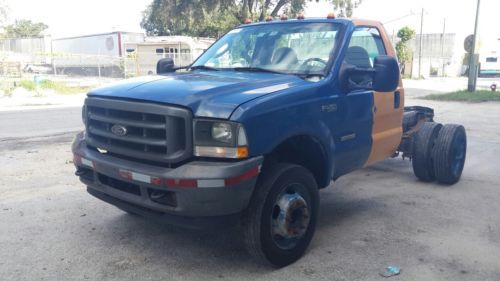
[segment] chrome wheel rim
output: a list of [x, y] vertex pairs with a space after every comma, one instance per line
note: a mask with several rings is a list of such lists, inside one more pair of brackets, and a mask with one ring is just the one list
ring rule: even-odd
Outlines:
[[287, 250], [294, 248], [302, 237], [306, 234], [310, 220], [310, 207], [306, 199], [306, 190], [304, 186], [300, 184], [292, 184], [288, 186], [280, 193], [275, 201], [271, 214], [271, 233], [273, 242], [281, 249]]

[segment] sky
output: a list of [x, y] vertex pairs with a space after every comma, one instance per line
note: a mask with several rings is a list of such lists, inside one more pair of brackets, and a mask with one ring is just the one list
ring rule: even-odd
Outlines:
[[[29, 19], [46, 23], [49, 27], [47, 33], [56, 38], [114, 31], [137, 31], [141, 32], [140, 23], [143, 11], [152, 0], [43, 0], [3, 0], [10, 8], [10, 21], [17, 19]], [[383, 22], [388, 33], [391, 34], [403, 26], [408, 25], [415, 29], [418, 33], [420, 29], [420, 19], [421, 9], [424, 8], [424, 33], [442, 33], [444, 21], [446, 18], [446, 32], [456, 33], [458, 38], [463, 38], [467, 35], [473, 33], [475, 13], [477, 0], [363, 0], [362, 4], [354, 13], [355, 18], [373, 19]], [[500, 0], [482, 0], [481, 4], [479, 28], [482, 46], [500, 45], [497, 39], [500, 38], [500, 23], [498, 19], [500, 15]], [[306, 17], [325, 17], [332, 5], [323, 0], [310, 2], [305, 12]]]
[[54, 38], [66, 37], [114, 31], [137, 31], [142, 32], [140, 25], [142, 17], [142, 13], [153, 0], [47, 0], [3, 0], [9, 8], [10, 12], [9, 18], [11, 22], [17, 19], [28, 19], [43, 22], [49, 26], [47, 33]]
[[[373, 19], [384, 23], [386, 30], [389, 34], [397, 33], [400, 28], [404, 26], [409, 26], [416, 30], [420, 34], [420, 17], [422, 8], [424, 8], [424, 18], [423, 33], [442, 33], [445, 21], [445, 32], [457, 34], [456, 39], [461, 40], [474, 31], [474, 24], [477, 0], [363, 0], [362, 4], [355, 10], [353, 18]], [[500, 27], [500, 0], [481, 0], [480, 17], [478, 30], [482, 48], [489, 49], [497, 49], [500, 53]], [[323, 16], [330, 7], [324, 2], [311, 5], [306, 12], [306, 16]]]

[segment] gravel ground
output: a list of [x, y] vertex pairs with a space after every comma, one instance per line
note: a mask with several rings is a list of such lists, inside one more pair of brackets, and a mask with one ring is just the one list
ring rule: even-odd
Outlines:
[[460, 123], [466, 126], [469, 140], [467, 161], [462, 180], [452, 187], [418, 182], [412, 174], [410, 162], [399, 159], [390, 159], [376, 165], [345, 176], [321, 192], [321, 200], [319, 226], [308, 252], [301, 260], [285, 268], [276, 270], [254, 263], [245, 252], [238, 228], [209, 232], [196, 232], [156, 224], [135, 216], [131, 216], [88, 195], [84, 187], [73, 174], [70, 149], [70, 135], [33, 139], [0, 141], [0, 280], [299, 280], [384, 280], [378, 274], [385, 266], [394, 265], [402, 267], [402, 274], [389, 280], [500, 280], [500, 160], [500, 103], [466, 104], [408, 100], [407, 104], [417, 103], [435, 107], [438, 121]]

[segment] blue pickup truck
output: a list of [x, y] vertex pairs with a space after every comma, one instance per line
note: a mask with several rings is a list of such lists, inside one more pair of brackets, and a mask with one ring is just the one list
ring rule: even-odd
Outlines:
[[286, 19], [244, 24], [230, 31], [217, 41], [188, 67], [175, 67], [171, 58], [158, 61], [157, 75], [131, 79], [93, 90], [88, 94], [82, 113], [85, 131], [77, 135], [72, 147], [76, 172], [90, 194], [127, 212], [176, 225], [194, 228], [219, 227], [241, 223], [242, 236], [249, 251], [252, 255], [275, 266], [285, 266], [299, 259], [304, 253], [314, 234], [319, 208], [319, 190], [347, 173], [399, 155], [411, 159], [415, 175], [422, 181], [436, 181], [443, 184], [455, 184], [460, 178], [464, 165], [466, 150], [466, 134], [463, 126], [450, 124], [442, 125], [433, 121], [434, 112], [430, 107], [404, 107], [404, 91], [394, 50], [382, 25], [372, 21], [329, 18], [322, 19]]

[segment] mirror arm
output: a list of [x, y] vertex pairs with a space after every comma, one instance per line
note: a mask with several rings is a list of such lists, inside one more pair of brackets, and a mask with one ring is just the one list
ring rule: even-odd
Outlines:
[[374, 75], [376, 71], [372, 68], [365, 68], [355, 67], [348, 70], [352, 73], [353, 72], [365, 74]]
[[[376, 72], [375, 69], [371, 68], [351, 67], [346, 71], [348, 76], [352, 75], [354, 73], [359, 74], [363, 74], [371, 76], [373, 78]], [[364, 85], [366, 86], [350, 85], [349, 84], [349, 89], [350, 91], [361, 90], [371, 90], [373, 89], [370, 84], [370, 86]]]
[[178, 70], [184, 69], [188, 69], [191, 68], [192, 64], [190, 64], [185, 66], [181, 66], [175, 67], [173, 68], [174, 72]]
[[349, 88], [351, 91], [360, 90], [373, 90], [373, 87], [369, 86], [352, 86]]

